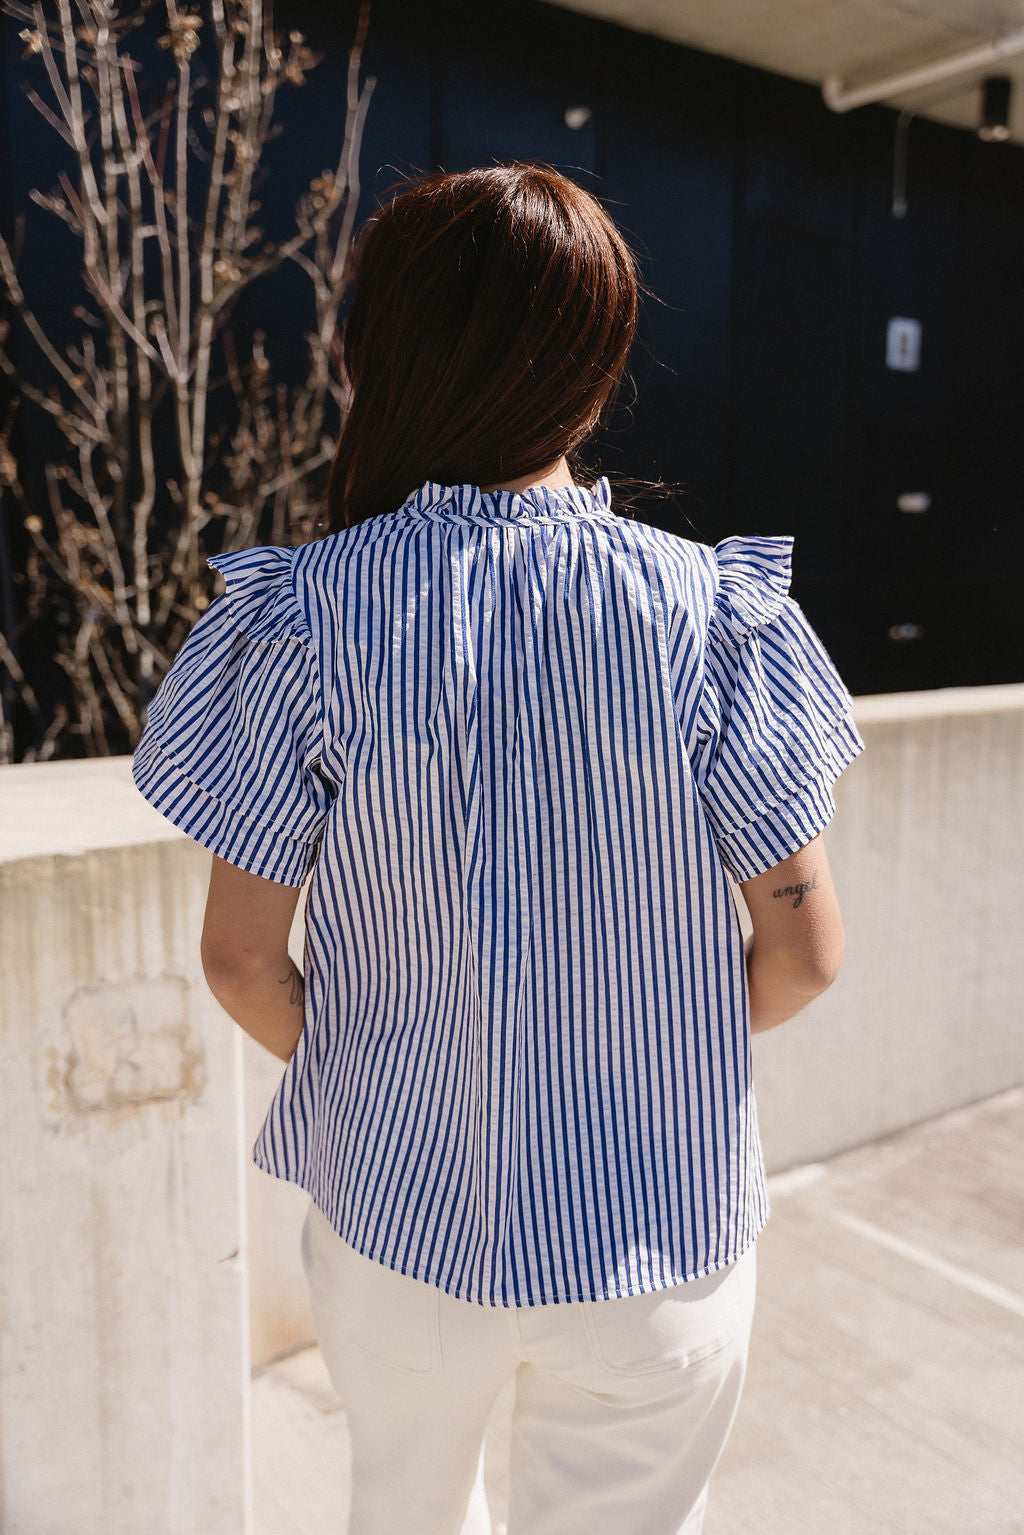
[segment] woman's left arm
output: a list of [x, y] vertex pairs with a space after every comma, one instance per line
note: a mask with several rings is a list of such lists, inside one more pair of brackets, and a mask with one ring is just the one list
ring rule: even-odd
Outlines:
[[208, 987], [226, 1012], [253, 1038], [285, 1062], [291, 1060], [301, 1035], [304, 1018], [304, 978], [290, 957], [287, 944], [301, 889], [248, 873], [214, 854], [200, 950]]

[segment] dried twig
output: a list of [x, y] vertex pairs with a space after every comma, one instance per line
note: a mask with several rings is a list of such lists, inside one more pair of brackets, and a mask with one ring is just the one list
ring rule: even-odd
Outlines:
[[[137, 0], [0, 0], [0, 9], [27, 24], [20, 37], [44, 67], [50, 98], [28, 91], [45, 125], [72, 148], [74, 171], [48, 192], [33, 189], [32, 200], [64, 222], [80, 242], [87, 303], [74, 310], [82, 331], [71, 345], [58, 345], [26, 301], [13, 250], [0, 238], [0, 284], [52, 378], [44, 387], [18, 377], [6, 333], [0, 328], [0, 370], [14, 381], [22, 409], [41, 410], [58, 430], [63, 455], [45, 467], [46, 507], [31, 507], [11, 445], [11, 418], [0, 432], [0, 490], [20, 516], [29, 541], [30, 559], [21, 577], [25, 621], [35, 625], [55, 614], [63, 628], [54, 662], [69, 678], [71, 706], [44, 722], [39, 704], [42, 663], [33, 668], [10, 641], [0, 641], [0, 761], [13, 759], [12, 699], [30, 723], [23, 760], [41, 760], [78, 737], [89, 755], [133, 748], [147, 703], [185, 634], [210, 601], [203, 556], [208, 547], [239, 548], [265, 533], [278, 543], [310, 535], [312, 515], [348, 404], [335, 340], [359, 193], [359, 148], [374, 79], [359, 79], [370, 8], [364, 0], [349, 63], [344, 137], [336, 166], [316, 177], [297, 204], [294, 233], [276, 244], [263, 239], [254, 193], [280, 87], [302, 85], [319, 60], [300, 33], [276, 34], [267, 0], [205, 0], [200, 10], [163, 0], [161, 44], [173, 61], [173, 84], [154, 84], [128, 44], [148, 7]], [[277, 381], [260, 337], [242, 338], [231, 320], [238, 294], [289, 260], [309, 278], [314, 316], [306, 380], [296, 392]], [[232, 403], [211, 433], [211, 403], [222, 396]], [[204, 78], [199, 60], [216, 57], [211, 79]]]

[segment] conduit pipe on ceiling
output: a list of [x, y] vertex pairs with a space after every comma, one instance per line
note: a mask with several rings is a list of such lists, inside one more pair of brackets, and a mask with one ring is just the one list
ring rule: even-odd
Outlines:
[[898, 97], [915, 89], [967, 72], [982, 69], [1003, 58], [1024, 52], [1024, 26], [989, 44], [982, 45], [919, 67], [888, 76], [873, 83], [845, 90], [839, 76], [829, 75], [822, 83], [822, 95], [827, 106], [837, 112], [844, 112], [865, 104]]

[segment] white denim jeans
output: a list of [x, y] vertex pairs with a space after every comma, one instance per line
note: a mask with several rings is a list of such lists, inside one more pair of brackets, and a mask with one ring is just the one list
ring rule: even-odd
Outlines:
[[755, 1245], [724, 1270], [667, 1289], [626, 1298], [517, 1308], [487, 1307], [449, 1297], [441, 1289], [365, 1258], [340, 1239], [312, 1200], [302, 1232], [302, 1253], [319, 1345], [336, 1391], [344, 1403], [352, 1447], [349, 1535], [459, 1535], [482, 1463], [481, 1452], [494, 1404], [503, 1395], [511, 1400], [506, 1474], [507, 1507], [491, 1509], [493, 1529], [512, 1535], [700, 1535], [709, 1483], [734, 1421], [745, 1376], [756, 1289]]

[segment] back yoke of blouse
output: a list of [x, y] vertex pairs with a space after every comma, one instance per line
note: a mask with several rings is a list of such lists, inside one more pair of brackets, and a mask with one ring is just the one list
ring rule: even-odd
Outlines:
[[259, 1167], [305, 1188], [342, 1238], [368, 1257], [477, 1303], [513, 1305], [592, 1299], [663, 1288], [730, 1263], [753, 1242], [769, 1215], [753, 1088], [743, 943], [726, 871], [742, 881], [776, 864], [814, 837], [835, 813], [830, 785], [863, 746], [851, 720], [849, 695], [789, 591], [791, 538], [731, 538], [713, 549], [614, 515], [604, 478], [594, 486], [491, 493], [427, 482], [396, 511], [295, 550], [270, 546], [211, 558], [228, 586], [195, 626], [152, 702], [133, 768], [141, 793], [204, 846], [243, 868], [293, 886], [307, 879], [305, 1026], [252, 1151]]

